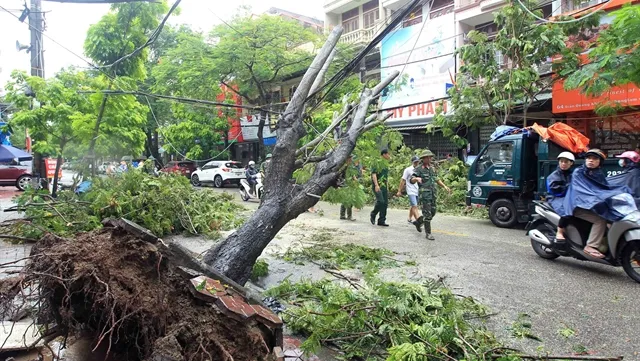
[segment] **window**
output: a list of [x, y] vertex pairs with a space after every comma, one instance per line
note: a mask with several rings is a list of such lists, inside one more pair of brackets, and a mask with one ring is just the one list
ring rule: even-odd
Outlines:
[[454, 6], [454, 0], [434, 0], [433, 4], [430, 10], [429, 18], [432, 19], [449, 13], [453, 12]]
[[406, 19], [403, 22], [403, 28], [409, 27], [414, 25], [419, 24], [423, 21], [422, 17], [423, 13], [422, 5], [418, 5], [417, 7], [413, 9]]
[[501, 142], [489, 145], [480, 157], [480, 158], [476, 163], [476, 169], [475, 171], [476, 175], [482, 175], [494, 165], [497, 164], [511, 164], [513, 153], [513, 142]]
[[224, 165], [228, 168], [237, 169], [241, 169], [243, 168], [241, 164], [242, 163], [234, 162], [228, 162]]
[[379, 18], [380, 11], [379, 10], [379, 4], [378, 0], [373, 0], [363, 5], [363, 16], [364, 28], [367, 29], [373, 27]]
[[487, 36], [491, 38], [492, 37], [498, 32], [497, 24], [493, 22], [487, 22], [489, 23], [485, 23], [475, 26], [475, 30], [479, 32], [481, 32], [487, 34]]
[[572, 11], [582, 9], [588, 8], [602, 3], [606, 1], [607, 0], [588, 0], [577, 2], [570, 0], [563, 4], [563, 8], [564, 7], [566, 6], [568, 11]]
[[353, 9], [342, 14], [342, 25], [344, 29], [344, 34], [349, 33], [355, 31], [359, 29], [359, 7]]

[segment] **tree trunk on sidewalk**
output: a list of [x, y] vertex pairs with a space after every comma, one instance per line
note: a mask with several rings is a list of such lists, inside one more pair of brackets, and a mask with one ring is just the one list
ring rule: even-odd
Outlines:
[[[368, 117], [369, 107], [387, 85], [399, 75], [395, 72], [373, 89], [365, 89], [361, 94], [360, 103], [347, 105], [342, 114], [336, 114], [332, 123], [325, 131], [312, 141], [298, 149], [298, 141], [307, 134], [303, 121], [305, 107], [308, 95], [318, 89], [334, 55], [333, 51], [342, 33], [342, 27], [336, 27], [333, 31], [304, 76], [298, 88], [278, 122], [277, 129], [277, 140], [269, 168], [269, 173], [264, 182], [265, 192], [262, 204], [243, 226], [221, 243], [207, 251], [204, 258], [205, 262], [240, 284], [245, 284], [250, 275], [253, 265], [264, 249], [281, 229], [290, 221], [317, 203], [328, 188], [334, 185], [349, 156], [355, 147], [357, 139], [364, 132], [384, 122], [392, 113], [381, 116], [374, 114]], [[334, 129], [346, 125], [346, 129], [339, 141], [339, 145], [327, 153], [314, 156], [312, 149], [326, 138], [331, 136]], [[308, 163], [317, 163], [311, 179], [303, 184], [292, 184], [293, 172]]]

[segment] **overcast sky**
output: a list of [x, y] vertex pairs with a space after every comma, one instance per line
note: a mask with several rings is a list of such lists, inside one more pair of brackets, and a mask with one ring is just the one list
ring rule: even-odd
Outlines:
[[[178, 24], [189, 24], [194, 28], [207, 31], [220, 22], [216, 16], [227, 20], [240, 5], [250, 5], [255, 13], [262, 13], [272, 6], [324, 20], [322, 8], [323, 0], [236, 0], [232, 1], [212, 0], [182, 0], [180, 7], [182, 11], [179, 16], [173, 16], [169, 23]], [[83, 45], [86, 33], [90, 25], [96, 23], [109, 9], [109, 5], [75, 4], [67, 4], [43, 1], [43, 9], [46, 13], [46, 35], [84, 58]], [[30, 70], [30, 56], [25, 51], [17, 52], [15, 48], [15, 40], [28, 45], [30, 40], [29, 25], [20, 22], [13, 16], [0, 9], [0, 88], [3, 88], [13, 69]], [[48, 78], [64, 67], [71, 65], [86, 66], [85, 62], [45, 37], [44, 42], [45, 73]], [[25, 0], [0, 0], [0, 4], [18, 16]], [[174, 0], [169, 0], [170, 5]]]

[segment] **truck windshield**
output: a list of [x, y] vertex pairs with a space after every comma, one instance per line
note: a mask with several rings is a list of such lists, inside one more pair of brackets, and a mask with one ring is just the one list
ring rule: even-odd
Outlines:
[[476, 164], [476, 175], [481, 175], [485, 173], [492, 165], [501, 163], [503, 164], [508, 163], [509, 165], [512, 161], [513, 151], [513, 142], [498, 142], [489, 145], [484, 152], [480, 157]]

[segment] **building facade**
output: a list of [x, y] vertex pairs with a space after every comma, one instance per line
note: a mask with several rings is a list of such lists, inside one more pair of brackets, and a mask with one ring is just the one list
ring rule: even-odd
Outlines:
[[[401, 72], [400, 78], [382, 98], [378, 106], [394, 113], [387, 125], [403, 133], [407, 145], [418, 148], [429, 147], [440, 157], [460, 150], [439, 133], [427, 134], [425, 128], [435, 117], [436, 104], [447, 98], [447, 91], [452, 85], [461, 64], [454, 54], [456, 49], [464, 44], [466, 34], [472, 30], [482, 31], [490, 35], [499, 31], [493, 21], [494, 13], [506, 4], [508, 0], [427, 0], [413, 10], [399, 27], [390, 33], [366, 59], [366, 73], [368, 77], [383, 78], [395, 69]], [[597, 118], [593, 112], [594, 105], [577, 108], [566, 103], [594, 104], [593, 99], [586, 101], [576, 93], [564, 94], [561, 86], [556, 85], [553, 90], [539, 96], [540, 102], [527, 115], [544, 125], [559, 121], [566, 122], [584, 131], [592, 140], [592, 144], [601, 144], [612, 151], [618, 151], [635, 141], [636, 126], [640, 126], [640, 119], [631, 114], [616, 118], [604, 119]], [[366, 2], [355, 0], [326, 0], [324, 4], [326, 32], [336, 25], [342, 25], [345, 30], [340, 42], [357, 46], [368, 43], [388, 24], [394, 13], [405, 8], [410, 0], [373, 0]], [[548, 18], [562, 14], [578, 16], [582, 12], [601, 7], [606, 11], [614, 10], [624, 4], [635, 0], [593, 0], [577, 3], [571, 0], [554, 0], [546, 3], [541, 9], [544, 17]], [[468, 133], [469, 149], [474, 155], [487, 142], [494, 127], [485, 127]], [[622, 103], [636, 105], [631, 99], [640, 99], [640, 89], [612, 90], [612, 94], [625, 98]], [[548, 76], [552, 76], [550, 64], [540, 72]], [[445, 102], [444, 113], [451, 111]], [[496, 53], [506, 64], [509, 60]], [[513, 124], [519, 124], [516, 116]]]

